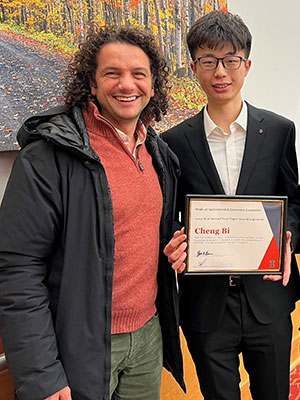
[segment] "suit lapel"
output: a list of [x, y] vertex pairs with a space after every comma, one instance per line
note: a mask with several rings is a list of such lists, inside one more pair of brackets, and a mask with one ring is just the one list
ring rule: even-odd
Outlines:
[[255, 108], [248, 104], [248, 119], [247, 134], [244, 153], [236, 194], [243, 194], [249, 179], [254, 168], [266, 135], [267, 131], [267, 127], [265, 124], [264, 119], [262, 115], [259, 110]]
[[212, 157], [207, 140], [204, 129], [203, 115], [203, 110], [188, 122], [187, 127], [185, 131], [185, 135], [190, 147], [191, 151], [194, 155], [201, 168], [207, 179], [210, 183], [212, 187], [216, 194], [225, 194], [221, 181]]

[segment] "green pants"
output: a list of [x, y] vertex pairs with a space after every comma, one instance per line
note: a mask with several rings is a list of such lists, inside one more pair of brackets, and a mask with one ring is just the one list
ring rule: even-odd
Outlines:
[[159, 400], [160, 396], [161, 377], [162, 367], [162, 339], [159, 319], [156, 314], [144, 326], [137, 330], [132, 332], [119, 334], [113, 334], [111, 338], [111, 375], [110, 390], [111, 400]]

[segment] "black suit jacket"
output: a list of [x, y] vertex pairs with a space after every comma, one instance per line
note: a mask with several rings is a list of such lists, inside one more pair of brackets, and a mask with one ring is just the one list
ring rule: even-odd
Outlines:
[[[292, 232], [292, 245], [295, 249], [299, 236], [300, 198], [299, 192], [297, 162], [295, 148], [295, 126], [290, 120], [269, 111], [258, 109], [248, 104], [248, 121], [246, 142], [236, 195], [283, 195], [288, 196], [288, 214], [287, 229]], [[202, 112], [165, 132], [162, 136], [179, 158], [181, 166], [181, 175], [178, 192], [178, 209], [182, 214], [182, 221], [184, 221], [185, 194], [225, 194], [211, 154], [204, 130], [203, 111]], [[208, 332], [216, 329], [221, 321], [225, 307], [228, 290], [228, 276], [186, 276], [180, 278], [181, 302], [181, 324], [187, 330], [194, 332]], [[243, 276], [243, 281], [248, 301], [255, 316], [260, 323], [270, 323], [278, 318], [288, 314], [294, 309], [296, 297], [295, 280], [299, 275], [294, 262], [292, 267], [293, 271], [288, 287], [283, 287], [281, 282], [263, 281], [262, 276]]]

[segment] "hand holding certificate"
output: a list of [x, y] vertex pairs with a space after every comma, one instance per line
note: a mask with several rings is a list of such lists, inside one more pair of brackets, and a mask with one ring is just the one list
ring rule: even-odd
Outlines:
[[185, 270], [186, 266], [185, 262], [186, 256], [186, 252], [185, 252], [187, 245], [186, 238], [187, 238], [184, 232], [184, 227], [179, 232], [179, 230], [174, 233], [173, 237], [165, 247], [164, 249], [164, 253], [168, 258], [169, 263], [172, 264], [172, 267], [176, 272], [181, 273]]
[[209, 196], [187, 195], [186, 212], [187, 256], [185, 273], [190, 275], [209, 274], [278, 274], [282, 274], [284, 255], [286, 208], [287, 197], [253, 197], [237, 196], [233, 197], [225, 196]]

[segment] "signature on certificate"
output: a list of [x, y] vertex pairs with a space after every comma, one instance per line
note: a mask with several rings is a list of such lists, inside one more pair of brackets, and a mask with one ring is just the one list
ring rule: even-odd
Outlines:
[[207, 250], [198, 250], [196, 256], [196, 257], [203, 256], [211, 256], [214, 254], [212, 253]]

